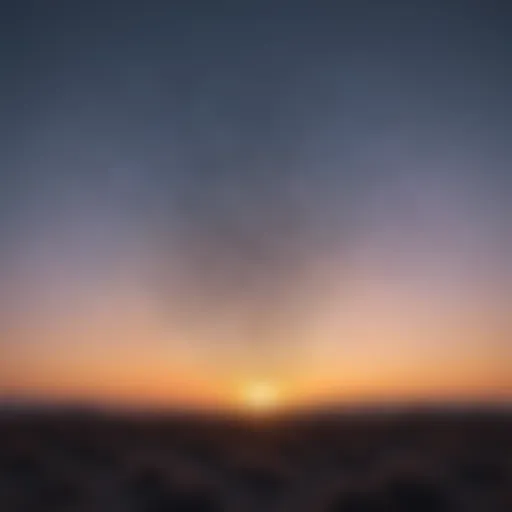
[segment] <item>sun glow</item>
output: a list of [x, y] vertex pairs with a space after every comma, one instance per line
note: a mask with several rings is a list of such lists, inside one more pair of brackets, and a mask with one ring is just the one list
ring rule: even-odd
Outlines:
[[275, 409], [279, 405], [280, 399], [279, 389], [271, 383], [262, 381], [255, 381], [247, 384], [242, 388], [241, 399], [243, 407], [248, 410], [260, 413], [261, 412], [267, 412]]

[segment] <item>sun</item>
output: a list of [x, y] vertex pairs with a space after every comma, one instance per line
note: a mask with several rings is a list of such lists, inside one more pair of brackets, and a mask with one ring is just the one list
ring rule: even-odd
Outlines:
[[244, 408], [254, 412], [262, 413], [274, 410], [279, 404], [279, 391], [277, 387], [270, 382], [260, 381], [256, 381], [246, 384], [242, 389], [241, 398]]

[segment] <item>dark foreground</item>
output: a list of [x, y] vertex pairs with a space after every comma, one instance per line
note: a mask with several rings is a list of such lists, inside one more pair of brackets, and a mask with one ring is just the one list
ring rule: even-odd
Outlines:
[[144, 511], [153, 512], [176, 511], [320, 511], [365, 512], [369, 511], [410, 512], [458, 511], [512, 512], [512, 415], [492, 413], [422, 413], [394, 415], [347, 415], [342, 417], [252, 421], [194, 418], [118, 418], [69, 413], [4, 414], [0, 422], [0, 511]]

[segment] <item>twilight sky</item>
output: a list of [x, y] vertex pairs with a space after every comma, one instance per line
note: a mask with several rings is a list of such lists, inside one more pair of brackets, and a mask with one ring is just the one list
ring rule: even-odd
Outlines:
[[512, 226], [512, 38], [510, 34], [512, 15], [504, 0], [475, 0], [299, 2], [24, 1], [3, 4], [0, 19], [0, 283], [0, 395], [149, 403], [226, 403], [240, 383], [263, 378], [276, 383], [290, 402], [332, 398], [343, 400], [416, 399], [512, 399]]

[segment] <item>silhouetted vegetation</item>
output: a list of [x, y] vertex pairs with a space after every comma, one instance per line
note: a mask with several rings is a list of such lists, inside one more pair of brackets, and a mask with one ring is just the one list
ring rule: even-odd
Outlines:
[[0, 422], [0, 511], [42, 511], [215, 512], [219, 511], [248, 512], [254, 510], [284, 512], [512, 512], [512, 415], [504, 413], [448, 413], [312, 415], [299, 418], [248, 420], [224, 417], [155, 417], [73, 414], [69, 412], [35, 413], [4, 413]]

